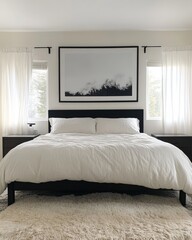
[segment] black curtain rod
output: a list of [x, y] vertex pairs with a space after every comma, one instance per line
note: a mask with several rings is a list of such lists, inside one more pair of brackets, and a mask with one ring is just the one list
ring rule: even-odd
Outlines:
[[[146, 53], [146, 49], [149, 48], [157, 48], [158, 47], [158, 48], [162, 46], [141, 46], [144, 48], [144, 53]], [[51, 48], [53, 47], [33, 47], [36, 49], [40, 49], [47, 48], [48, 50], [49, 55], [51, 52]]]
[[144, 49], [144, 53], [146, 53], [146, 49], [149, 48], [158, 48], [163, 46], [142, 46]]
[[33, 47], [36, 49], [40, 49], [47, 48], [48, 50], [48, 54], [52, 53], [51, 52], [51, 48], [53, 47]]

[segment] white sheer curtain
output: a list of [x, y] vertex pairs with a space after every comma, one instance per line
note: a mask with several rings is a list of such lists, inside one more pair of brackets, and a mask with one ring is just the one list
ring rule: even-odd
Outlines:
[[163, 124], [165, 133], [184, 134], [192, 134], [192, 47], [179, 48], [163, 48], [163, 58], [162, 60], [163, 64]]
[[[32, 67], [32, 54], [30, 49], [19, 49], [15, 50], [0, 50], [0, 139], [3, 135], [12, 134], [27, 134], [28, 130], [27, 122], [28, 102], [28, 85], [31, 77]], [[2, 155], [2, 148], [0, 153]]]

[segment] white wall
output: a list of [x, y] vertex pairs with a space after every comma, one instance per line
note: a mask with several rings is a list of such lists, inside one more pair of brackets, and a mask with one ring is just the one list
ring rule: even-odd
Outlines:
[[[126, 108], [143, 108], [145, 111], [146, 101], [146, 61], [154, 61], [161, 58], [161, 50], [156, 48], [148, 49], [146, 54], [143, 53], [143, 49], [141, 46], [146, 45], [176, 46], [187, 45], [191, 45], [192, 41], [192, 31], [173, 32], [137, 31], [133, 31], [121, 32], [123, 31], [109, 32], [105, 31], [106, 32], [40, 32], [32, 33], [34, 32], [21, 33], [17, 32], [13, 33], [9, 32], [0, 33], [0, 48], [23, 47], [48, 46], [52, 46], [52, 51], [50, 55], [47, 55], [49, 64], [49, 109], [85, 109]], [[139, 101], [134, 103], [126, 102], [128, 103], [59, 103], [58, 92], [58, 46], [108, 46], [119, 46], [123, 45], [127, 46], [132, 45], [136, 45], [140, 46], [139, 65]], [[149, 133], [162, 131], [161, 121], [145, 121], [145, 132]], [[39, 123], [37, 126], [40, 133], [45, 133], [47, 130], [47, 123]]]

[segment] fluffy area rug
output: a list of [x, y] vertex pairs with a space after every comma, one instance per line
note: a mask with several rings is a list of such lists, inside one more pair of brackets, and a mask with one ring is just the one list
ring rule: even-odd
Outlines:
[[174, 197], [143, 195], [132, 196], [124, 194], [100, 193], [79, 196], [67, 195], [59, 196], [25, 195], [17, 199], [16, 203], [8, 207], [0, 213], [0, 239], [5, 240], [54, 240], [77, 239], [85, 239], [89, 240], [93, 239], [106, 240], [118, 239], [127, 240], [159, 240], [163, 239], [182, 240], [188, 240], [192, 239], [192, 211], [181, 206], [178, 200], [178, 198]]

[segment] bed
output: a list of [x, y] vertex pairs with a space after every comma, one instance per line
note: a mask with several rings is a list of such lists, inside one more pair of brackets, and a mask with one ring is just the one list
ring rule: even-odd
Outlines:
[[[72, 175], [67, 175], [68, 171], [66, 170], [66, 174], [63, 178], [59, 175], [60, 163], [55, 161], [60, 151], [60, 144], [63, 140], [58, 139], [64, 136], [59, 134], [52, 134], [45, 136], [41, 136], [37, 139], [21, 145], [12, 151], [1, 164], [0, 181], [4, 181], [8, 186], [8, 205], [15, 203], [15, 190], [38, 190], [61, 191], [67, 193], [72, 193], [105, 192], [103, 191], [114, 192], [129, 193], [133, 191], [153, 189], [171, 189], [180, 191], [179, 198], [182, 205], [186, 205], [186, 192], [192, 195], [192, 164], [185, 154], [175, 147], [170, 144], [162, 142], [143, 133], [144, 128], [143, 123], [143, 110], [139, 109], [107, 110], [49, 110], [48, 117], [51, 118], [101, 118], [119, 119], [124, 118], [133, 118], [138, 119], [140, 133], [136, 134], [124, 134], [108, 135], [108, 139], [103, 140], [108, 143], [107, 148], [110, 148], [111, 159], [114, 159], [112, 168], [110, 159], [104, 157], [107, 161], [107, 170], [101, 174], [103, 176], [98, 175], [97, 166], [101, 166], [101, 162], [90, 159], [86, 155], [82, 155], [86, 152], [83, 150], [81, 154], [77, 153], [80, 157], [71, 170], [75, 176], [73, 179]], [[145, 158], [139, 160], [140, 164], [136, 166], [142, 166], [139, 171], [135, 173], [133, 167], [135, 162], [123, 166], [117, 164], [118, 160], [118, 155], [124, 152], [127, 143], [138, 143], [147, 154], [154, 154], [152, 148], [158, 148], [158, 154], [149, 160], [154, 162], [147, 163]], [[92, 134], [87, 136], [81, 134], [77, 136], [73, 134], [67, 134], [65, 137], [65, 146], [71, 141], [73, 150], [69, 154], [68, 150], [72, 146], [66, 147], [65, 152], [71, 157], [75, 151], [75, 146], [79, 144], [79, 150], [82, 146], [84, 139], [90, 143], [86, 145], [92, 154], [94, 149], [90, 148], [92, 142], [96, 141], [96, 145], [102, 148], [103, 138], [103, 134]], [[29, 153], [25, 155], [26, 161], [31, 164], [23, 168], [24, 176], [13, 177], [6, 181], [2, 177], [7, 178], [6, 169], [12, 169], [19, 166], [19, 161], [9, 161], [11, 155], [15, 155], [22, 156], [22, 152], [19, 149], [31, 144], [34, 152], [32, 159]], [[34, 174], [33, 163], [36, 170], [41, 176], [45, 168], [41, 168], [41, 162], [35, 165], [35, 149], [39, 149], [46, 148], [47, 157], [43, 160], [51, 159], [47, 164], [50, 171], [59, 173], [53, 177], [46, 173], [46, 177], [42, 179], [38, 179], [37, 174], [35, 180], [29, 178], [27, 170], [31, 169]], [[170, 149], [175, 155], [176, 161], [166, 176], [161, 169], [167, 168], [167, 162], [174, 162], [173, 155], [163, 153]], [[98, 164], [86, 171], [86, 167], [81, 167], [82, 162], [77, 162], [86, 160]], [[150, 171], [150, 167], [157, 162], [162, 163], [156, 166], [155, 170], [151, 175], [153, 181], [149, 182], [147, 176]], [[54, 149], [55, 152], [49, 151], [50, 147], [46, 147], [44, 143], [51, 139], [54, 143], [57, 150]], [[117, 154], [112, 150], [116, 147], [116, 142], [119, 142], [123, 151]], [[148, 163], [148, 168], [145, 169], [146, 178], [145, 176], [138, 181], [140, 173]], [[136, 159], [138, 154], [137, 149], [135, 153], [131, 152], [125, 156], [136, 154], [132, 159]], [[157, 180], [156, 172], [161, 172], [161, 178]], [[178, 179], [175, 180], [171, 172], [178, 174]], [[103, 149], [99, 150], [98, 155], [103, 155]], [[132, 170], [127, 173], [126, 169], [128, 165]], [[68, 162], [65, 162], [65, 168], [67, 169]], [[163, 152], [160, 146], [167, 150]], [[15, 171], [9, 171], [13, 176]], [[84, 171], [84, 176], [78, 174]], [[51, 131], [50, 124], [49, 122], [49, 131]], [[147, 143], [145, 148], [143, 142]], [[124, 174], [126, 181], [122, 177]], [[124, 140], [125, 145], [121, 144]], [[131, 144], [132, 148], [135, 145]], [[116, 171], [121, 168], [121, 171]], [[87, 178], [87, 173], [90, 173]]]

